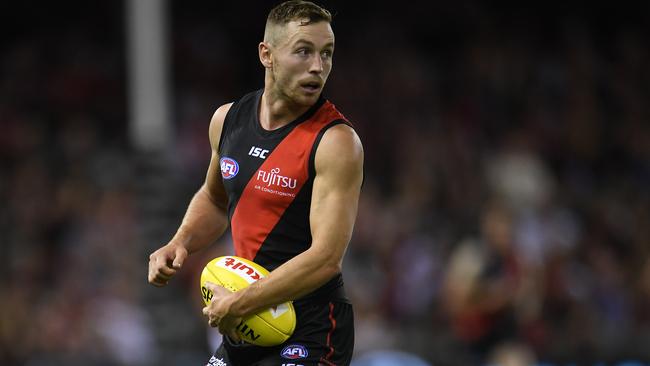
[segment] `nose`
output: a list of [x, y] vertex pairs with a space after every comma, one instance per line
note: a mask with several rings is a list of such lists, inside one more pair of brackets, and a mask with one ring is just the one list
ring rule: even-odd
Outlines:
[[318, 55], [316, 55], [313, 59], [310, 66], [310, 73], [314, 73], [319, 74], [323, 72], [323, 62], [322, 58]]

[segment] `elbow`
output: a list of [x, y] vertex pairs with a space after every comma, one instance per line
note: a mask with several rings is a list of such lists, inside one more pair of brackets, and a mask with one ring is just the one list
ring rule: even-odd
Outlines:
[[342, 269], [340, 262], [335, 262], [337, 263], [332, 263], [332, 264], [328, 266], [328, 270], [332, 277], [341, 273]]
[[325, 260], [321, 268], [321, 273], [325, 280], [327, 281], [341, 273], [342, 269], [341, 260]]
[[309, 255], [312, 265], [310, 266], [315, 273], [317, 273], [319, 278], [325, 283], [342, 272], [342, 252], [339, 256], [337, 252], [323, 246], [313, 246], [307, 251], [311, 253]]

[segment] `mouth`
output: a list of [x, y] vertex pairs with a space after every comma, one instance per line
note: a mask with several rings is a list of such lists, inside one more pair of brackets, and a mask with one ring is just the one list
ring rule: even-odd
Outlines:
[[300, 83], [300, 87], [305, 91], [310, 94], [316, 93], [321, 89], [322, 85], [320, 82], [316, 81], [310, 81], [306, 82]]

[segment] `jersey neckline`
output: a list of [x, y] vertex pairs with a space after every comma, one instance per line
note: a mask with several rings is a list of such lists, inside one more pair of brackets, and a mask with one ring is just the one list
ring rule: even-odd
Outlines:
[[294, 120], [282, 127], [272, 130], [267, 130], [262, 127], [259, 118], [259, 113], [261, 100], [264, 90], [263, 88], [258, 90], [255, 97], [254, 122], [254, 129], [261, 137], [272, 137], [283, 133], [284, 132], [305, 121], [314, 115], [319, 108], [325, 103], [325, 99], [321, 94], [316, 102], [305, 112]]

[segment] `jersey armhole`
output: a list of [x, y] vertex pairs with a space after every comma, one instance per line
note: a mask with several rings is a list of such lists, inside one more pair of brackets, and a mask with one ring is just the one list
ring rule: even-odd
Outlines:
[[238, 106], [239, 102], [240, 101], [237, 101], [232, 103], [225, 117], [219, 138], [218, 148], [217, 151], [220, 157], [222, 155], [221, 153], [224, 137], [227, 133], [229, 127], [231, 123], [230, 123], [232, 112], [234, 114], [233, 109]]

